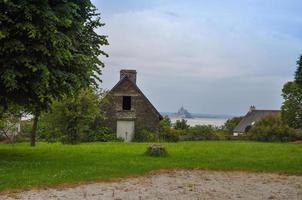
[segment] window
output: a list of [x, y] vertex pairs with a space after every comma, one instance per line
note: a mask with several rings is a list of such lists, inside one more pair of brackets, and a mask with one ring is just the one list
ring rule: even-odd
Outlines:
[[131, 110], [131, 96], [123, 96], [123, 110]]

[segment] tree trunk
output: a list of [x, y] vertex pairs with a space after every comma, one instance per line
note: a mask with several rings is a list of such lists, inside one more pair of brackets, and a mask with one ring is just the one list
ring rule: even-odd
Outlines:
[[36, 140], [36, 133], [38, 122], [39, 117], [40, 113], [38, 112], [36, 112], [34, 116], [34, 120], [31, 134], [31, 141], [30, 145], [33, 147], [35, 146]]

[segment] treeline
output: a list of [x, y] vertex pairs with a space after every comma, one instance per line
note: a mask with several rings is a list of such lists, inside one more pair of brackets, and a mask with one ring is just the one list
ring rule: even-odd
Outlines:
[[[100, 108], [102, 103], [106, 100], [103, 97], [105, 93], [98, 92], [94, 87], [82, 88], [76, 96], [66, 96], [59, 101], [53, 101], [51, 108], [49, 111], [41, 113], [40, 120], [36, 130], [37, 134], [37, 139], [40, 141], [55, 142], [61, 142], [65, 144], [74, 144], [82, 142], [91, 142], [98, 141], [102, 142], [113, 141], [120, 141], [109, 128], [102, 126], [101, 120], [102, 122], [103, 115]], [[14, 139], [14, 141], [25, 141], [29, 140], [31, 133], [33, 123], [33, 119], [25, 121], [21, 121], [21, 132]]]
[[[105, 94], [98, 92], [95, 87], [84, 87], [75, 94], [71, 95], [64, 95], [59, 99], [53, 99], [51, 104], [48, 109], [39, 113], [40, 118], [39, 123], [35, 125], [35, 120], [21, 121], [21, 133], [15, 134], [20, 127], [18, 127], [22, 115], [26, 114], [27, 110], [23, 107], [16, 104], [5, 109], [5, 112], [0, 112], [0, 139], [12, 142], [29, 140], [35, 132], [37, 139], [41, 141], [54, 142], [58, 141], [68, 144], [74, 144], [82, 142], [89, 142], [98, 141], [102, 142], [113, 141], [121, 141], [112, 130], [102, 125], [102, 121], [103, 115], [101, 111], [101, 104], [106, 103], [106, 99], [102, 98]], [[283, 92], [284, 102], [282, 106], [280, 115], [269, 115], [258, 121], [248, 130], [244, 133], [236, 137], [233, 136], [233, 130], [242, 118], [237, 117], [227, 120], [223, 126], [219, 127], [208, 125], [199, 125], [191, 127], [188, 125], [186, 120], [178, 120], [174, 125], [167, 116], [161, 122], [160, 130], [154, 133], [147, 130], [143, 130], [135, 133], [134, 141], [143, 142], [163, 141], [172, 142], [192, 140], [237, 140], [278, 141], [285, 142], [289, 141], [302, 140], [302, 56], [299, 57], [297, 69], [294, 80], [289, 82], [284, 85]]]
[[135, 140], [139, 142], [167, 141], [173, 142], [180, 141], [187, 141], [210, 140], [251, 140], [269, 142], [287, 142], [291, 141], [302, 140], [302, 130], [289, 127], [286, 123], [283, 122], [280, 115], [268, 115], [255, 123], [247, 132], [243, 133], [238, 136], [233, 136], [233, 130], [243, 117], [237, 117], [227, 120], [224, 125], [219, 127], [210, 125], [198, 125], [190, 127], [184, 119], [178, 120], [173, 125], [168, 117], [163, 118], [161, 131], [158, 133], [152, 133], [145, 130], [140, 132], [136, 134]]
[[[54, 101], [49, 111], [41, 113], [40, 122], [37, 127], [37, 138], [39, 141], [54, 142], [61, 142], [65, 144], [76, 144], [82, 142], [95, 142], [122, 141], [122, 138], [116, 138], [116, 134], [111, 130], [102, 124], [103, 115], [100, 108], [102, 103], [106, 103], [106, 99], [104, 99], [105, 93], [98, 92], [93, 88], [82, 89], [76, 96], [67, 96], [60, 101]], [[178, 120], [173, 125], [170, 120], [166, 115], [160, 123], [160, 129], [156, 132], [151, 132], [147, 130], [143, 130], [135, 133], [134, 137], [134, 141], [139, 142], [168, 142], [187, 141], [210, 140], [245, 140], [270, 141], [278, 141], [285, 142], [289, 141], [302, 140], [302, 133], [301, 129], [294, 128], [290, 126], [282, 119], [281, 115], [269, 115], [258, 121], [246, 132], [238, 136], [233, 136], [233, 131], [236, 125], [241, 121], [242, 117], [235, 117], [226, 121], [224, 125], [219, 127], [208, 125], [203, 125], [189, 126], [186, 120]], [[21, 121], [21, 132], [9, 141], [16, 142], [29, 141], [30, 137], [33, 120]], [[10, 126], [15, 123], [19, 122], [20, 113], [17, 112], [17, 115], [7, 115], [6, 120], [0, 120], [0, 129], [10, 124]], [[7, 139], [6, 135], [2, 135], [2, 139]]]

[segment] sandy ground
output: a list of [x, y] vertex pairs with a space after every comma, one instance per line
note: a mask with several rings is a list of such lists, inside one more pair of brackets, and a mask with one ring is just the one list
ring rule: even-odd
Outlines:
[[71, 188], [36, 190], [27, 191], [19, 193], [14, 193], [3, 196], [0, 196], [0, 199], [6, 199], [10, 200], [14, 199], [41, 200], [45, 199], [50, 200], [80, 200], [84, 199], [99, 200], [139, 200], [158, 199], [177, 200], [192, 199], [196, 200], [207, 199], [211, 200], [242, 199], [254, 200], [267, 199], [298, 200], [302, 200], [302, 176], [290, 176], [274, 174], [262, 173], [234, 172], [211, 171], [199, 170], [178, 170], [176, 171], [162, 172], [152, 173], [146, 176], [136, 177], [123, 179], [115, 182], [104, 182], [81, 185]]

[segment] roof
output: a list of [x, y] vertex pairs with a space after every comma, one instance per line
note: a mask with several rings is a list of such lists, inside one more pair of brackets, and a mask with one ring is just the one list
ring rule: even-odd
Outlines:
[[116, 88], [120, 85], [126, 80], [128, 80], [135, 88], [137, 90], [150, 106], [153, 111], [158, 115], [160, 119], [163, 119], [162, 115], [158, 112], [158, 111], [149, 100], [143, 93], [136, 84], [137, 83], [135, 83], [130, 79], [126, 76], [121, 79], [119, 81], [110, 91], [114, 90]]
[[280, 111], [278, 110], [251, 110], [253, 111], [249, 111], [243, 118], [238, 125], [234, 128], [233, 132], [241, 133], [245, 132], [246, 128], [249, 126], [253, 125], [253, 123], [261, 119], [269, 114], [271, 114], [275, 115], [280, 113]]

